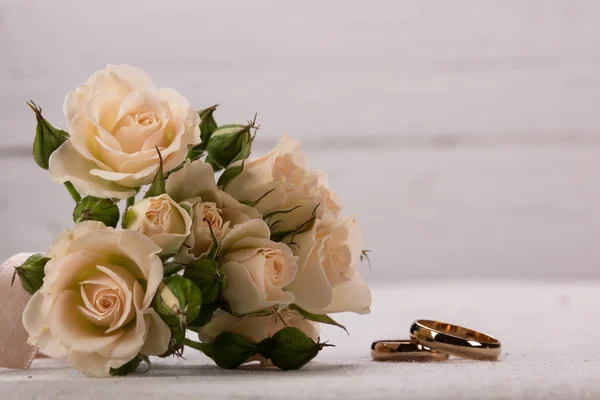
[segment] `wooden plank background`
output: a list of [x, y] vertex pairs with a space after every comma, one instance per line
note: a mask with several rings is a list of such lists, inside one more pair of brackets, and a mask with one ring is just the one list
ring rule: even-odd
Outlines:
[[84, 82], [91, 73], [109, 63], [130, 63], [149, 71], [159, 86], [175, 87], [199, 108], [221, 102], [218, 119], [223, 122], [245, 121], [257, 112], [262, 127], [256, 152], [266, 151], [285, 131], [302, 139], [313, 166], [325, 169], [332, 183], [363, 228], [367, 247], [373, 250], [373, 268], [363, 270], [369, 280], [484, 277], [552, 279], [600, 277], [600, 26], [599, 1], [541, 0], [304, 1], [300, 2], [260, 1], [67, 1], [1, 0], [0, 7], [0, 215], [3, 225], [0, 259], [19, 251], [43, 250], [57, 233], [68, 226], [72, 205], [64, 190], [52, 184], [29, 158], [35, 120], [23, 102], [31, 98], [43, 106], [45, 115], [58, 125], [63, 125], [62, 104], [66, 91]]

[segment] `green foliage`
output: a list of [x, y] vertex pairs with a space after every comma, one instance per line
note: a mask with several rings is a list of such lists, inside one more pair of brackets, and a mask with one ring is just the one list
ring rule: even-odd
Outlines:
[[40, 253], [37, 253], [30, 256], [21, 266], [15, 267], [15, 271], [13, 277], [13, 283], [16, 276], [19, 277], [23, 289], [32, 295], [39, 290], [43, 283], [44, 275], [45, 277], [44, 269], [47, 262], [51, 260]]
[[35, 114], [37, 122], [36, 131], [33, 147], [33, 156], [36, 164], [42, 168], [47, 170], [49, 166], [49, 159], [52, 153], [62, 145], [65, 141], [69, 139], [69, 133], [55, 127], [42, 116], [42, 109], [33, 102], [31, 101], [26, 104], [32, 109]]
[[76, 224], [83, 221], [98, 221], [109, 227], [116, 227], [120, 217], [120, 212], [118, 206], [110, 199], [102, 199], [91, 196], [87, 196], [79, 201], [73, 211], [73, 219]]

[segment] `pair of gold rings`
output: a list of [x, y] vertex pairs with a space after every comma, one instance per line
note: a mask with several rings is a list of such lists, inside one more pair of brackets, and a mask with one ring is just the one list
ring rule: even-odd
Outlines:
[[416, 320], [410, 328], [411, 340], [381, 340], [373, 342], [371, 349], [373, 359], [379, 361], [447, 361], [450, 355], [462, 358], [478, 360], [497, 360], [501, 353], [501, 345], [500, 341], [489, 335], [474, 330], [451, 324], [429, 320]]

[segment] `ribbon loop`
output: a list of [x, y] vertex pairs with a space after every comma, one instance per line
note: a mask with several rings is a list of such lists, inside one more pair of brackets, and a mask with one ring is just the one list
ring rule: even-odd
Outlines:
[[23, 263], [31, 254], [25, 253], [21, 253], [12, 257], [0, 266], [0, 368], [28, 369], [38, 350], [26, 342], [29, 336], [22, 323], [22, 314], [31, 296], [24, 290], [17, 281], [11, 288], [11, 283], [14, 272], [14, 267]]

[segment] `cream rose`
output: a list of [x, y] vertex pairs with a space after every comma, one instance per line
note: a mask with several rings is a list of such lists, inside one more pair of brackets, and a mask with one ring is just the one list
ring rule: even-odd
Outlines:
[[363, 242], [362, 235], [353, 217], [338, 217], [328, 214], [323, 219], [319, 219], [311, 229], [298, 235], [295, 240], [297, 244], [295, 252], [299, 257], [299, 270], [295, 279], [286, 289], [295, 294], [295, 304], [313, 313], [322, 314], [351, 311], [361, 314], [370, 312], [371, 296], [369, 287], [356, 269], [363, 249]]
[[200, 340], [207, 343], [214, 342], [215, 338], [221, 333], [227, 331], [231, 331], [243, 335], [249, 340], [257, 343], [266, 338], [272, 336], [277, 332], [287, 326], [297, 328], [302, 331], [314, 341], [317, 342], [319, 337], [320, 331], [319, 324], [305, 319], [298, 312], [285, 308], [278, 312], [279, 316], [274, 314], [263, 316], [236, 317], [224, 311], [220, 310], [214, 313], [213, 319], [200, 330], [199, 335]]
[[108, 376], [111, 368], [120, 367], [138, 355], [160, 355], [167, 351], [171, 335], [168, 327], [151, 307], [152, 300], [163, 276], [162, 262], [156, 254], [161, 251], [150, 239], [138, 232], [108, 228], [99, 222], [85, 221], [60, 235], [47, 253], [53, 259], [45, 265], [45, 276], [43, 285], [32, 297], [23, 313], [23, 324], [30, 336], [28, 342], [52, 358], [65, 358], [75, 367], [87, 375], [99, 377]]
[[127, 229], [136, 230], [147, 236], [157, 245], [163, 249], [159, 255], [166, 255], [175, 253], [179, 251], [183, 243], [191, 232], [192, 222], [190, 215], [172, 199], [166, 194], [155, 197], [152, 197], [141, 200], [128, 209], [123, 219], [123, 227]]
[[188, 161], [180, 170], [173, 173], [168, 179], [166, 185], [166, 191], [173, 199], [190, 208], [192, 217], [192, 230], [177, 258], [184, 262], [204, 256], [209, 252], [213, 242], [211, 234], [211, 229], [219, 241], [235, 226], [260, 216], [256, 209], [240, 203], [230, 195], [218, 189], [214, 180], [214, 173], [211, 165], [198, 160], [193, 162]]
[[290, 203], [289, 197], [300, 193], [313, 198], [316, 204], [321, 204], [317, 212], [319, 218], [323, 213], [328, 211], [338, 215], [342, 207], [342, 203], [335, 194], [328, 188], [326, 176], [321, 173], [308, 169], [305, 156], [301, 150], [299, 141], [286, 135], [278, 143], [275, 148], [265, 155], [245, 162], [243, 172], [226, 186], [224, 190], [239, 201], [255, 201], [263, 197], [255, 206], [262, 215], [272, 211], [286, 209], [285, 205]]
[[159, 166], [158, 147], [163, 159], [165, 173], [185, 160], [189, 146], [200, 142], [199, 127], [199, 116], [186, 99], [173, 89], [166, 88], [158, 89], [150, 77], [139, 69], [126, 65], [108, 65], [106, 69], [95, 72], [84, 85], [68, 93], [65, 100], [64, 109], [70, 138], [51, 155], [49, 162], [50, 177], [57, 183], [71, 182], [80, 194], [104, 198], [126, 199], [135, 193], [135, 188], [151, 183]]
[[297, 259], [287, 245], [270, 241], [270, 229], [261, 219], [254, 219], [234, 227], [221, 241], [222, 266], [228, 280], [227, 286], [223, 293], [223, 297], [231, 307], [236, 314], [246, 314], [255, 312], [275, 306], [290, 304], [294, 302], [294, 295], [284, 290], [294, 279], [298, 268], [296, 263]]

